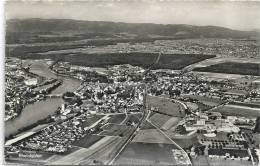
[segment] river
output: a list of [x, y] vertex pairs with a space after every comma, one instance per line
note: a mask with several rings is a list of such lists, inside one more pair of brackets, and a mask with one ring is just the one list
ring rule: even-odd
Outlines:
[[[12, 120], [7, 121], [5, 124], [5, 137], [7, 137], [12, 134], [16, 134], [18, 131], [20, 129], [30, 125], [38, 121], [38, 120], [46, 118], [48, 115], [52, 115], [57, 109], [64, 102], [62, 98], [48, 98], [45, 100], [41, 101], [30, 104], [26, 106], [18, 117]], [[55, 74], [49, 69], [47, 64], [42, 60], [24, 60], [24, 65], [31, 64], [30, 72], [34, 73], [47, 78], [56, 78], [61, 79], [63, 80], [63, 84], [53, 91], [52, 90], [52, 94], [59, 94], [63, 93], [67, 91], [74, 91], [79, 87], [81, 82], [78, 80], [73, 78], [61, 76], [58, 76]]]

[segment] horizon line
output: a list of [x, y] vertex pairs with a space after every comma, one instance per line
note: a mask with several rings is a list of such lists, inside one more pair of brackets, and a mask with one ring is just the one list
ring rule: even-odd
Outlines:
[[146, 24], [163, 25], [179, 25], [199, 27], [216, 27], [223, 28], [231, 30], [239, 31], [250, 32], [259, 31], [260, 29], [253, 29], [247, 30], [235, 29], [227, 27], [214, 25], [203, 25], [185, 24], [177, 24], [179, 23], [173, 24], [172, 23], [166, 24], [162, 23], [146, 22], [128, 22], [116, 21], [98, 20], [84, 20], [68, 18], [46, 18], [32, 17], [30, 18], [5, 18], [5, 20], [6, 22], [12, 20], [34, 20], [32, 19], [39, 20], [70, 20], [74, 21], [91, 22], [101, 22], [116, 23], [133, 24]]

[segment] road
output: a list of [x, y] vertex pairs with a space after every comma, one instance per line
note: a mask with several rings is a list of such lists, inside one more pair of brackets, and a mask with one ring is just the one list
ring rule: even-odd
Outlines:
[[183, 150], [181, 146], [180, 146], [175, 142], [164, 132], [158, 127], [149, 120], [151, 119], [147, 119], [147, 123], [148, 122], [152, 125], [159, 131], [167, 138], [178, 148], [180, 149], [178, 150], [180, 150], [185, 154], [185, 158], [189, 160], [187, 160], [187, 165], [192, 165], [192, 164], [188, 156], [188, 155], [184, 150], [184, 148]]
[[207, 110], [207, 111], [211, 111], [212, 112], [218, 108], [228, 104], [231, 102], [227, 101], [229, 102], [225, 102], [216, 106], [214, 106], [214, 107]]
[[[187, 153], [184, 151], [184, 149], [175, 142], [164, 132], [158, 127], [150, 121], [150, 119], [148, 117], [146, 118], [147, 122], [148, 122], [152, 125], [158, 130], [166, 137], [177, 147], [187, 156], [184, 156], [188, 159], [187, 163], [188, 165], [192, 165], [191, 161], [190, 160]], [[185, 110], [188, 109], [187, 105], [184, 103], [180, 101], [175, 99], [171, 99], [172, 100], [177, 103], [178, 103], [183, 106], [183, 107]], [[165, 99], [170, 99], [170, 98], [163, 97], [157, 96], [157, 97]], [[150, 110], [149, 113], [147, 114], [150, 114]]]
[[[145, 83], [144, 84], [145, 88], [144, 89], [144, 95], [142, 113], [142, 117], [140, 121], [135, 127], [135, 129], [131, 132], [128, 137], [124, 139], [122, 143], [119, 142], [119, 144], [114, 146], [120, 146], [115, 148], [117, 149], [118, 150], [113, 157], [104, 163], [110, 165], [114, 163], [114, 162], [121, 153], [125, 148], [132, 140], [135, 136], [139, 130], [141, 125], [149, 118], [147, 117], [151, 114], [146, 110], [146, 103], [147, 87]], [[82, 149], [73, 153], [65, 158], [62, 159], [58, 161], [54, 162], [54, 164], [59, 164], [73, 161], [74, 164], [77, 164], [86, 162], [90, 161], [91, 156], [95, 155], [96, 154], [101, 154], [104, 152], [105, 154], [105, 150], [102, 148], [103, 149], [95, 150], [95, 152], [89, 149]], [[152, 66], [159, 62], [161, 55], [162, 54], [159, 54], [155, 62], [148, 68], [144, 74], [145, 75], [149, 72]], [[89, 129], [93, 126], [94, 126], [98, 123], [103, 119], [107, 117], [109, 115], [107, 115], [101, 119], [89, 127], [88, 127], [84, 129]], [[127, 117], [127, 113], [126, 109], [124, 113], [126, 114]], [[110, 143], [109, 143], [105, 145], [110, 145]], [[124, 122], [126, 120], [125, 118]], [[113, 142], [112, 140], [111, 144]], [[84, 157], [85, 159], [82, 158]]]
[[146, 102], [147, 88], [145, 84], [144, 100], [143, 98], [144, 103], [143, 110], [143, 115], [141, 120], [136, 127], [134, 133], [133, 131], [127, 140], [122, 146], [117, 153], [114, 158], [111, 158], [113, 159], [106, 164], [111, 165], [112, 165], [116, 159], [121, 153], [125, 148], [132, 140], [136, 135], [140, 128], [140, 127], [144, 122], [147, 118], [147, 115], [148, 115], [146, 109]]
[[106, 136], [94, 144], [92, 145], [88, 148], [82, 148], [59, 159], [53, 162], [47, 164], [52, 165], [62, 165], [66, 164], [77, 165], [81, 163], [82, 161], [87, 160], [86, 158], [90, 157], [96, 153], [100, 151], [102, 151], [103, 148], [111, 143], [117, 139], [117, 137], [110, 136]]
[[[108, 162], [108, 165], [112, 165], [116, 159], [121, 153], [125, 148], [132, 140], [140, 129], [140, 127], [145, 121], [148, 117], [148, 115], [150, 115], [146, 109], [146, 102], [147, 90], [147, 86], [144, 80], [144, 86], [145, 86], [144, 90], [143, 107], [143, 115], [141, 120], [136, 127], [135, 131], [130, 135], [128, 139], [119, 150], [118, 152], [112, 160]], [[150, 73], [151, 68], [156, 64], [158, 63], [162, 54], [160, 53], [159, 53], [157, 58], [155, 62], [152, 64], [150, 66], [144, 73], [144, 78], [149, 71]]]
[[124, 120], [120, 123], [121, 125], [125, 123], [126, 122], [128, 118], [128, 114], [126, 110], [125, 108], [124, 113], [126, 115]]
[[84, 128], [85, 131], [89, 130], [93, 128], [103, 120], [107, 119], [109, 116], [110, 115], [106, 115], [91, 125]]

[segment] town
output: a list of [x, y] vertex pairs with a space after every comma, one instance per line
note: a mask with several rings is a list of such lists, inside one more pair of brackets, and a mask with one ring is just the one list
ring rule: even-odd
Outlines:
[[117, 0], [95, 1], [59, 1], [55, 0], [27, 1], [22, 0], [3, 3], [3, 37], [4, 64], [3, 83], [4, 98], [3, 153], [3, 165], [169, 165], [192, 166], [260, 166], [260, 34], [259, 13], [260, 3], [253, 1], [240, 2], [214, 1], [181, 1], [161, 0], [123, 1]]
[[[61, 156], [72, 155], [72, 164], [108, 164], [112, 162], [119, 164], [124, 161], [124, 152], [119, 156], [112, 154], [102, 158], [94, 155], [98, 152], [104, 154], [110, 153], [106, 147], [110, 147], [115, 153], [121, 150], [122, 146], [131, 146], [136, 140], [139, 144], [140, 131], [145, 135], [149, 134], [149, 130], [155, 130], [164, 133], [154, 140], [166, 135], [173, 143], [171, 149], [167, 151], [172, 157], [173, 163], [189, 165], [199, 161], [216, 162], [235, 161], [239, 163], [256, 165], [259, 161], [259, 142], [258, 138], [259, 134], [259, 108], [258, 104], [260, 93], [257, 89], [257, 77], [242, 77], [240, 82], [228, 79], [213, 79], [202, 74], [191, 71], [180, 71], [165, 69], [148, 70], [144, 68], [127, 64], [110, 66], [106, 68], [99, 67], [88, 67], [73, 65], [68, 62], [44, 60], [43, 61], [58, 78], [47, 78], [30, 71], [33, 65], [29, 65], [34, 61], [14, 59], [8, 59], [6, 63], [7, 71], [6, 82], [7, 86], [6, 101], [6, 120], [14, 118], [23, 112], [23, 108], [30, 104], [51, 98], [62, 98], [63, 101], [54, 113], [41, 121], [42, 126], [30, 129], [25, 135], [9, 138], [5, 145], [6, 159], [15, 161], [17, 157], [25, 161], [28, 159], [41, 161], [50, 164], [64, 164], [68, 160]], [[52, 94], [53, 90], [63, 85], [64, 80], [60, 77], [70, 77], [81, 81], [80, 85], [73, 91], [65, 91], [61, 94]], [[80, 159], [74, 153], [86, 150], [90, 157], [85, 156]], [[145, 129], [148, 122], [153, 129]], [[23, 61], [27, 62], [26, 67], [19, 64]], [[90, 150], [93, 145], [97, 148]]]

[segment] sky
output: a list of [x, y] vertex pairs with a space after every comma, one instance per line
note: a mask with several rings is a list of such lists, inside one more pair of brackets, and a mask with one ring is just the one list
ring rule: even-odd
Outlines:
[[260, 2], [255, 2], [249, 1], [245, 2], [223, 1], [177, 1], [163, 0], [165, 1], [154, 0], [150, 1], [146, 0], [134, 0], [130, 1], [124, 0], [106, 0], [93, 2], [93, 1], [71, 1], [40, 0], [36, 1], [28, 0], [21, 0], [19, 1], [7, 1], [5, 5], [5, 15], [6, 19], [12, 19], [16, 18], [20, 19], [33, 18], [39, 18], [50, 19], [54, 18], [59, 19], [74, 19], [78, 20], [101, 21], [126, 22], [133, 23], [146, 23], [169, 24], [179, 24], [202, 25], [210, 25], [226, 27], [228, 28], [242, 30], [249, 30], [260, 29]]

